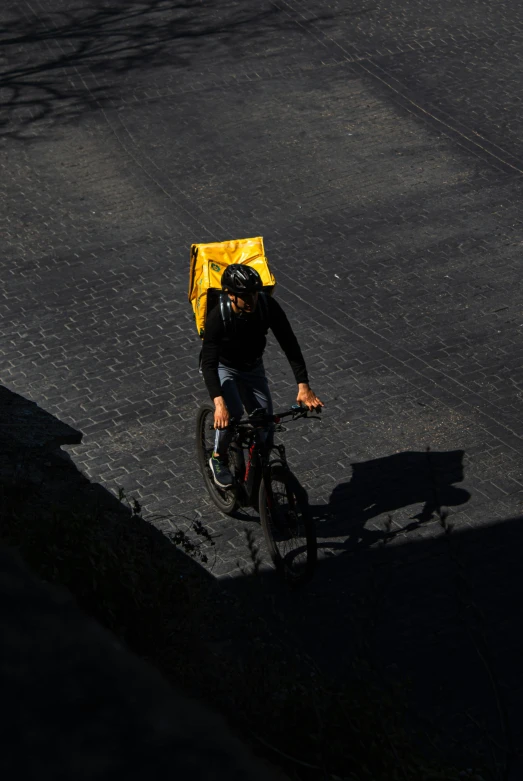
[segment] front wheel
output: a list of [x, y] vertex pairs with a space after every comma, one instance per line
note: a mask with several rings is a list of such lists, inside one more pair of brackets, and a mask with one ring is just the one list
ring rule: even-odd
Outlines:
[[269, 468], [260, 485], [259, 498], [259, 510], [262, 528], [273, 563], [289, 583], [297, 585], [310, 579], [313, 573], [317, 558], [317, 542], [314, 522], [309, 507], [306, 493], [296, 478], [289, 470], [282, 467]]
[[[220, 488], [215, 484], [209, 463], [214, 447], [215, 431], [212, 427], [214, 422], [214, 406], [210, 403], [203, 403], [198, 412], [196, 426], [196, 446], [199, 464], [209, 495], [219, 510], [227, 514], [233, 513], [239, 505], [235, 488], [225, 490]], [[231, 463], [231, 472], [235, 472], [234, 467]], [[231, 447], [228, 453], [231, 457]]]

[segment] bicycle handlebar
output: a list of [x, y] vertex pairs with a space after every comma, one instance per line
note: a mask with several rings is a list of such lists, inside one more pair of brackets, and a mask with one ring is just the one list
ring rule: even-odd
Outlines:
[[252, 415], [237, 421], [235, 425], [240, 426], [250, 425], [254, 427], [267, 425], [267, 423], [279, 423], [283, 418], [290, 417], [294, 420], [302, 418], [322, 420], [320, 416], [311, 414], [311, 411], [306, 407], [296, 404], [289, 409], [282, 412], [278, 412], [272, 415], [267, 414], [264, 410], [256, 414], [254, 412]]
[[[322, 420], [320, 416], [311, 414], [311, 411], [306, 407], [295, 404], [290, 409], [270, 415], [265, 412], [265, 410], [255, 411], [249, 416], [238, 421], [233, 421], [230, 426], [239, 427], [251, 426], [252, 428], [263, 427], [270, 423], [280, 423], [283, 418], [291, 417], [293, 421], [301, 418]], [[214, 425], [210, 425], [208, 429], [215, 430]]]

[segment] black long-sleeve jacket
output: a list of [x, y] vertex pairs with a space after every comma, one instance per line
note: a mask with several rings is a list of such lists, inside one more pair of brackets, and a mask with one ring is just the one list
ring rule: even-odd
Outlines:
[[267, 295], [267, 316], [263, 315], [260, 304], [253, 313], [242, 315], [233, 315], [234, 322], [232, 328], [225, 328], [219, 306], [215, 306], [208, 315], [205, 327], [201, 362], [203, 377], [211, 399], [222, 395], [218, 371], [218, 364], [245, 371], [251, 370], [260, 364], [266, 345], [266, 336], [270, 327], [290, 363], [297, 383], [308, 383], [307, 368], [299, 344], [283, 309], [275, 299]]

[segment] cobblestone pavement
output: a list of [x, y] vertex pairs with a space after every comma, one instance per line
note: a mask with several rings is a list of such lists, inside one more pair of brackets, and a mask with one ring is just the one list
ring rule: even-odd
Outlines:
[[[520, 617], [519, 522], [523, 497], [523, 310], [520, 300], [521, 277], [523, 152], [520, 148], [523, 12], [516, 2], [376, 2], [369, 10], [351, 2], [198, 2], [53, 0], [45, 3], [19, 1], [3, 5], [1, 194], [2, 200], [1, 382], [83, 432], [83, 444], [69, 449], [84, 473], [116, 493], [119, 485], [138, 498], [160, 528], [201, 516], [216, 536], [218, 552], [212, 571], [238, 589], [250, 565], [246, 529], [260, 539], [255, 519], [232, 520], [216, 513], [204, 494], [194, 455], [194, 413], [206, 395], [197, 371], [198, 340], [186, 296], [190, 243], [262, 234], [278, 283], [277, 293], [303, 344], [314, 388], [327, 404], [322, 424], [299, 423], [285, 434], [291, 465], [308, 490], [318, 524], [322, 560], [314, 583], [298, 596], [284, 594], [266, 570], [266, 594], [276, 598], [317, 660], [344, 674], [355, 626], [364, 630], [378, 662], [412, 677], [414, 695], [425, 715], [434, 714], [457, 738], [472, 739], [473, 723], [455, 715], [466, 709], [499, 731], [496, 699], [503, 695], [517, 741], [521, 731]], [[271, 341], [266, 360], [277, 405], [292, 403], [295, 389], [289, 368]], [[448, 554], [445, 536], [431, 505], [433, 475], [458, 539], [459, 556]], [[493, 693], [481, 648], [486, 636], [502, 690]], [[382, 531], [388, 522], [396, 536], [384, 547]]]

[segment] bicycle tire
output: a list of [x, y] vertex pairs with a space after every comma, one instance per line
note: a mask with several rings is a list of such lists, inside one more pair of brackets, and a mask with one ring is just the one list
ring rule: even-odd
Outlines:
[[[315, 526], [310, 510], [306, 493], [295, 476], [288, 469], [278, 466], [267, 471], [261, 483], [259, 493], [259, 511], [261, 523], [267, 546], [275, 567], [289, 583], [296, 585], [306, 582], [312, 577], [317, 562], [317, 542]], [[267, 475], [270, 481], [269, 492], [266, 485]]]
[[[209, 460], [214, 448], [214, 439], [215, 433], [209, 429], [214, 419], [214, 406], [209, 402], [201, 405], [198, 411], [196, 425], [196, 447], [200, 469], [208, 492], [212, 500], [219, 510], [226, 514], [232, 514], [237, 508], [239, 504], [236, 490], [234, 486], [228, 490], [221, 489], [215, 484], [209, 464]], [[231, 464], [231, 472], [235, 475], [235, 464]]]

